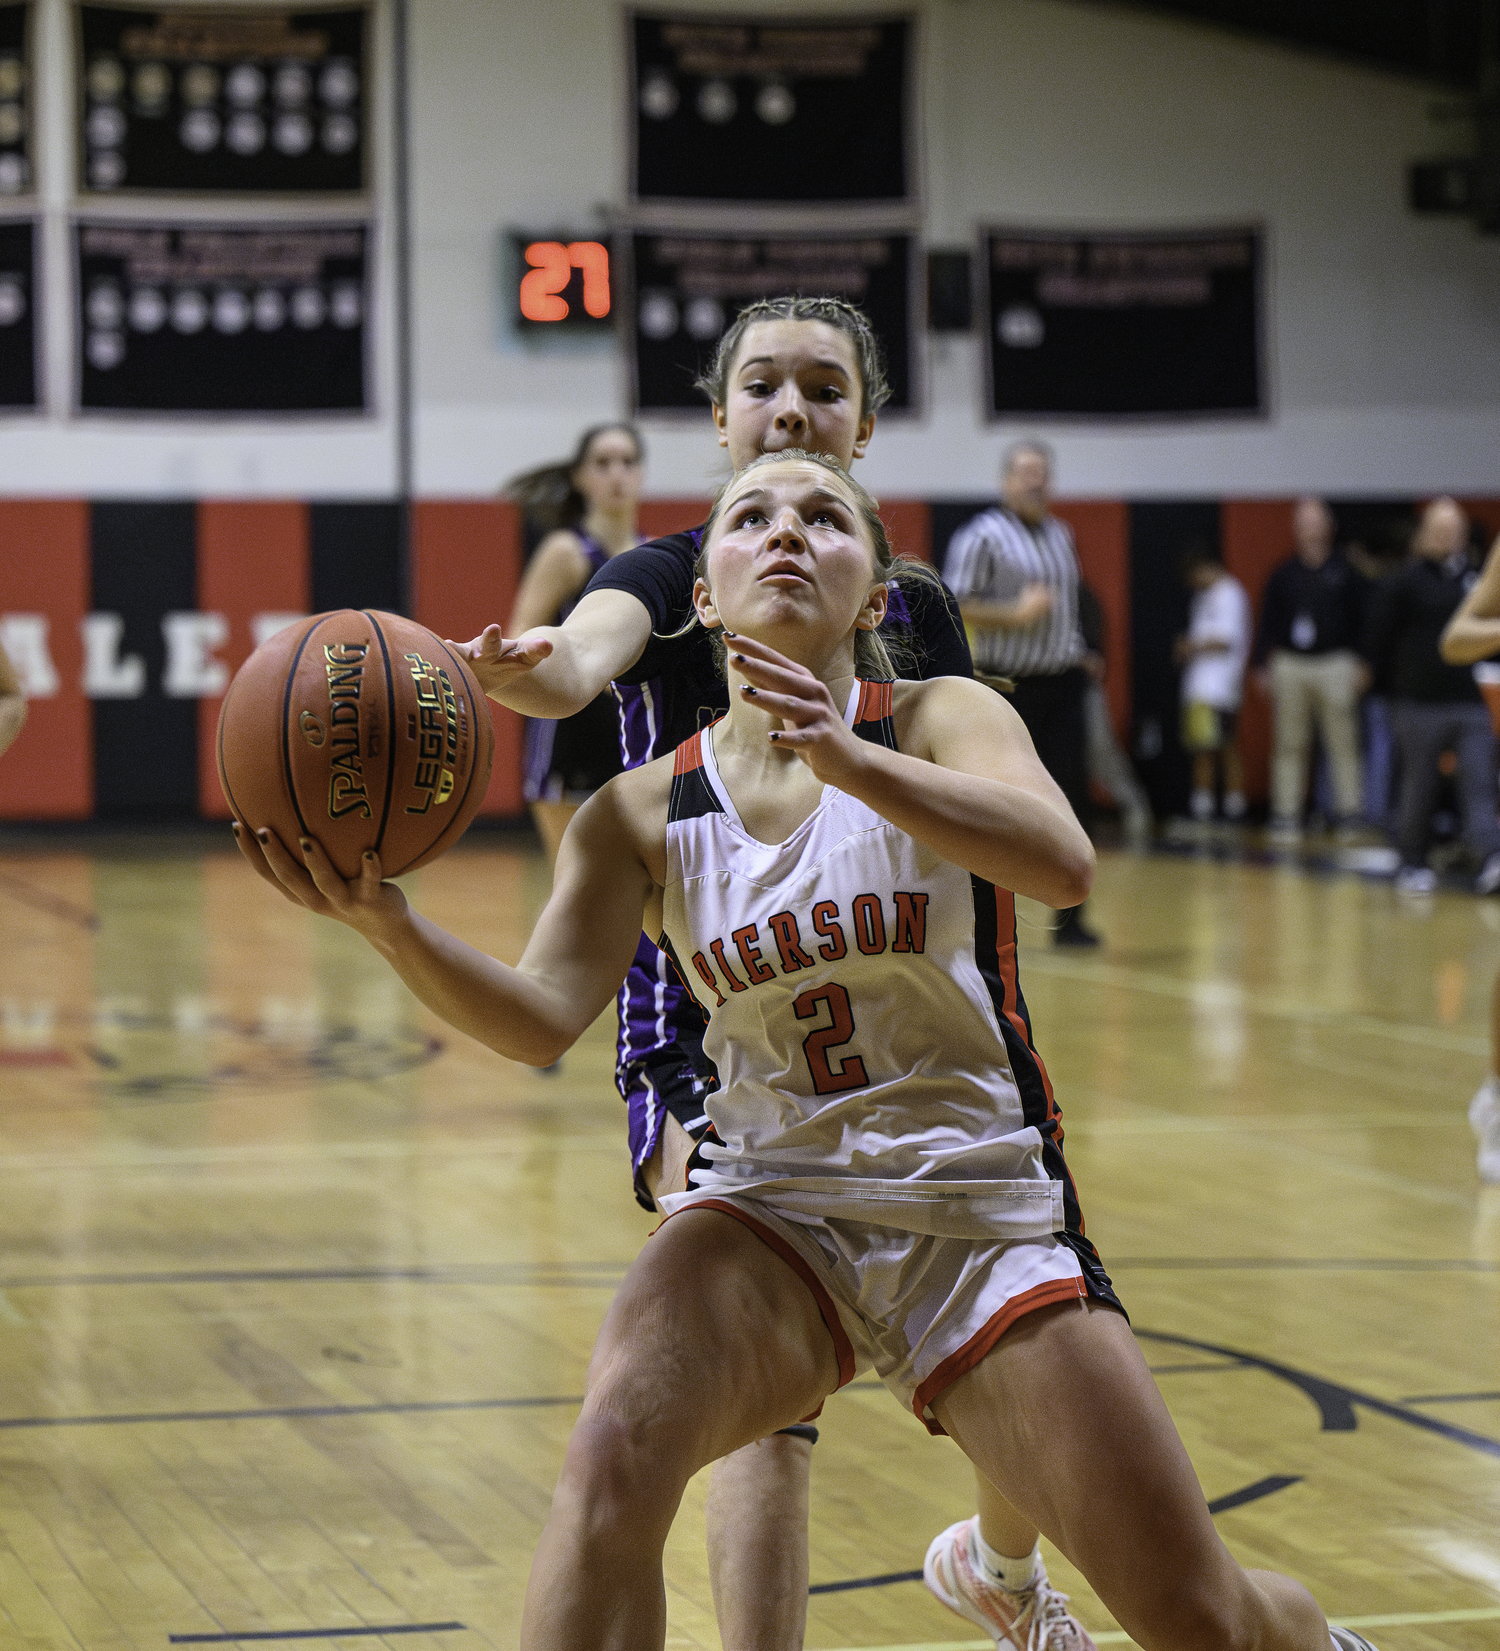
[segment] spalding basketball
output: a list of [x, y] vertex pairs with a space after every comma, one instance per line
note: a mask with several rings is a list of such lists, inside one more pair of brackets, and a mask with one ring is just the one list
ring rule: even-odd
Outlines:
[[218, 730], [218, 766], [224, 794], [236, 818], [251, 831], [269, 826], [295, 856], [299, 837], [316, 838], [344, 878], [357, 877], [365, 850], [378, 852], [383, 876], [395, 876], [424, 864], [456, 843], [480, 807], [488, 785], [494, 745], [493, 724], [482, 692], [466, 661], [424, 627], [391, 613], [346, 609], [297, 621], [261, 644], [235, 675], [222, 706]]

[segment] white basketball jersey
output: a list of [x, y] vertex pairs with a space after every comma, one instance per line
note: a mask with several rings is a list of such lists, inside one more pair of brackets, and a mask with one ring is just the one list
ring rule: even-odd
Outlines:
[[[706, 1108], [723, 1145], [704, 1149], [712, 1167], [695, 1175], [693, 1190], [659, 1200], [669, 1212], [712, 1194], [753, 1188], [789, 1217], [838, 1215], [907, 1231], [955, 1237], [1032, 1237], [1082, 1227], [1061, 1152], [1061, 1124], [1044, 1068], [1035, 1053], [1016, 977], [1014, 897], [938, 856], [856, 799], [829, 785], [811, 816], [784, 843], [764, 844], [745, 831], [715, 767], [711, 728], [678, 748], [668, 825], [663, 945], [709, 1018], [703, 1047], [721, 1079]], [[856, 734], [895, 749], [890, 682], [857, 682], [845, 714]]]

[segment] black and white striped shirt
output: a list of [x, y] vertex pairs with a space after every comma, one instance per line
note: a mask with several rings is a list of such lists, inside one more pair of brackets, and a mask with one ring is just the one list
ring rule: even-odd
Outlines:
[[1008, 604], [1018, 598], [1026, 584], [1042, 583], [1052, 595], [1052, 611], [1034, 626], [1014, 630], [975, 630], [971, 638], [976, 666], [985, 672], [1018, 678], [1059, 673], [1079, 664], [1086, 652], [1079, 627], [1078, 600], [1079, 569], [1071, 531], [1063, 522], [1049, 514], [1035, 530], [1004, 506], [981, 513], [958, 530], [950, 542], [944, 567], [944, 578], [961, 603], [970, 599]]

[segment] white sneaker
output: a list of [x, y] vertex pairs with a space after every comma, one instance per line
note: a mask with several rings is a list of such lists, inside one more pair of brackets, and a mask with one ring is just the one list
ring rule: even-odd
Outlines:
[[1471, 1101], [1468, 1111], [1468, 1118], [1479, 1144], [1477, 1167], [1480, 1179], [1485, 1182], [1500, 1184], [1500, 1080], [1491, 1074], [1483, 1083]]
[[972, 1542], [978, 1515], [947, 1528], [931, 1542], [924, 1564], [924, 1579], [931, 1592], [945, 1605], [993, 1637], [998, 1651], [1097, 1651], [1093, 1640], [1068, 1609], [1067, 1596], [1053, 1589], [1042, 1570], [1032, 1587], [1013, 1593], [988, 1582], [975, 1563]]
[[1438, 879], [1436, 873], [1426, 866], [1408, 866], [1400, 867], [1394, 878], [1394, 886], [1399, 893], [1414, 895], [1430, 895], [1436, 892], [1438, 885]]
[[1195, 821], [1204, 822], [1210, 821], [1214, 817], [1215, 809], [1215, 797], [1211, 790], [1193, 790], [1190, 797], [1190, 815]]
[[1330, 1633], [1334, 1651], [1376, 1651], [1375, 1647], [1361, 1635], [1345, 1627], [1330, 1625]]
[[1484, 897], [1496, 892], [1500, 887], [1500, 852], [1488, 856], [1475, 880], [1475, 892]]

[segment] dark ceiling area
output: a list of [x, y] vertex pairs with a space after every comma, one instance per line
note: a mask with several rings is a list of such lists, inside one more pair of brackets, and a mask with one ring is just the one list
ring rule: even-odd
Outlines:
[[1176, 15], [1339, 56], [1371, 66], [1425, 78], [1457, 90], [1479, 91], [1482, 60], [1500, 55], [1500, 0], [1111, 0], [1139, 9]]

